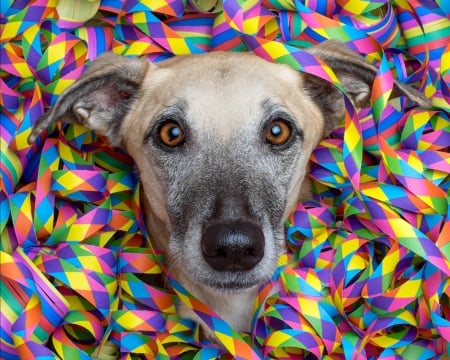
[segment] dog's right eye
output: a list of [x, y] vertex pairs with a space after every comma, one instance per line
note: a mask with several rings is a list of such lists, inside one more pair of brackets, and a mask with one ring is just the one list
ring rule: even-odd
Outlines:
[[176, 147], [181, 145], [184, 143], [185, 137], [184, 132], [181, 126], [175, 121], [170, 120], [162, 124], [159, 129], [159, 138], [161, 142], [165, 145], [169, 147]]

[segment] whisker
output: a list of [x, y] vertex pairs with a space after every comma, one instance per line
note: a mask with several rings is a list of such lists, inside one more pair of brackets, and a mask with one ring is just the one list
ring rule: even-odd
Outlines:
[[166, 270], [164, 276], [164, 289], [166, 289], [170, 288], [169, 279], [168, 275], [170, 274], [172, 268], [174, 268], [177, 263], [181, 262], [182, 258], [182, 254], [179, 252], [173, 256], [173, 260], [170, 264], [168, 268]]

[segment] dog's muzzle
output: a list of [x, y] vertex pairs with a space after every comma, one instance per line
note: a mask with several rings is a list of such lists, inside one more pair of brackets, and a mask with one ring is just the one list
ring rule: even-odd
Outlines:
[[232, 222], [224, 222], [207, 225], [204, 231], [202, 239], [202, 250], [203, 256], [206, 261], [214, 270], [221, 271], [230, 271], [232, 272], [250, 270], [256, 266], [264, 256], [264, 250], [265, 244], [264, 235], [260, 227], [251, 222], [245, 221], [234, 221]]

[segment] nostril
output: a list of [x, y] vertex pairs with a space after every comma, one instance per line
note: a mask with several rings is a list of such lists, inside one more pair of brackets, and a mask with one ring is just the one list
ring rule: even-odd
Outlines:
[[264, 236], [260, 227], [251, 222], [237, 221], [216, 224], [212, 224], [205, 229], [202, 239], [202, 250], [204, 258], [213, 269], [220, 271], [231, 271], [250, 270], [263, 258], [265, 245]]
[[255, 256], [255, 249], [246, 249], [244, 255], [249, 256]]
[[216, 250], [216, 254], [219, 258], [220, 257], [226, 258], [228, 255], [227, 256], [227, 251], [223, 248], [219, 248]]

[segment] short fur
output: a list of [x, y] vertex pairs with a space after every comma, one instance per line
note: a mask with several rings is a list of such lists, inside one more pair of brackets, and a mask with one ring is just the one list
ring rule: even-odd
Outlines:
[[[272, 276], [279, 256], [285, 251], [284, 222], [299, 200], [308, 194], [307, 173], [310, 154], [321, 139], [337, 126], [344, 114], [344, 97], [334, 86], [319, 78], [294, 70], [286, 65], [273, 64], [249, 53], [215, 53], [178, 57], [153, 65], [145, 59], [129, 59], [108, 53], [99, 57], [76, 83], [62, 94], [53, 108], [37, 121], [29, 140], [31, 144], [47, 126], [56, 121], [80, 123], [108, 137], [112, 145], [122, 147], [134, 158], [143, 186], [147, 224], [153, 246], [166, 252], [169, 271], [193, 294], [208, 305], [238, 331], [249, 331], [252, 305], [259, 286]], [[264, 238], [264, 255], [252, 268], [243, 270], [216, 270], [206, 261], [202, 245], [204, 234], [211, 224], [228, 224], [239, 221], [252, 224], [262, 231]], [[356, 107], [369, 105], [371, 86], [377, 69], [337, 41], [329, 41], [307, 50], [328, 64], [336, 73]], [[180, 124], [186, 136], [182, 145], [170, 149], [161, 142], [158, 129], [169, 120]], [[280, 119], [290, 124], [291, 138], [282, 146], [274, 146], [266, 140], [267, 125]], [[429, 101], [412, 88], [395, 82], [393, 96], [405, 95], [424, 106], [429, 106]], [[200, 321], [189, 309], [180, 304], [179, 314]], [[207, 335], [212, 336], [204, 324]]]

